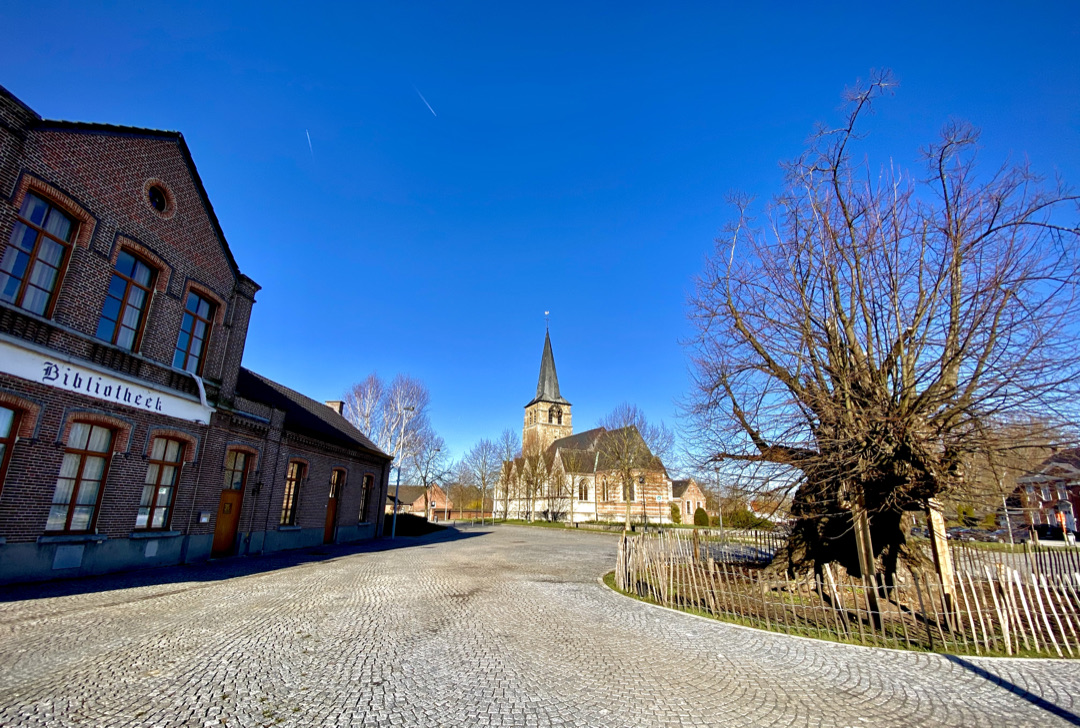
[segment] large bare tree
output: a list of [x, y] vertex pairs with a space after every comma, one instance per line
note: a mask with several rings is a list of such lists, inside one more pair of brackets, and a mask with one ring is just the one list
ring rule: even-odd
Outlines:
[[[836, 129], [819, 129], [805, 154], [787, 166], [787, 184], [756, 222], [748, 200], [736, 200], [737, 217], [709, 258], [689, 303], [696, 387], [689, 406], [697, 447], [710, 460], [772, 465], [786, 471], [795, 491], [792, 513], [798, 520], [785, 560], [790, 567], [840, 560], [851, 572], [881, 568], [891, 577], [904, 546], [900, 515], [964, 485], [964, 465], [973, 453], [996, 449], [1000, 423], [1034, 414], [1060, 423], [1075, 419], [1080, 369], [1076, 352], [1078, 258], [1077, 197], [1061, 183], [1044, 184], [1027, 165], [1004, 166], [984, 174], [976, 167], [978, 134], [969, 125], [948, 123], [939, 141], [923, 150], [926, 169], [916, 177], [888, 165], [876, 170], [858, 151], [858, 126], [874, 101], [894, 85], [887, 72], [848, 92], [846, 120]], [[855, 537], [869, 540], [881, 566], [856, 556]]]

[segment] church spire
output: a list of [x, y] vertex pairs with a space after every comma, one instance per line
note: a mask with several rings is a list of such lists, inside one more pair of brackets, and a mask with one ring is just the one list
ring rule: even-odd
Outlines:
[[527, 406], [539, 401], [570, 405], [568, 401], [561, 397], [555, 364], [550, 339], [550, 334], [546, 332], [538, 383], [535, 398]]

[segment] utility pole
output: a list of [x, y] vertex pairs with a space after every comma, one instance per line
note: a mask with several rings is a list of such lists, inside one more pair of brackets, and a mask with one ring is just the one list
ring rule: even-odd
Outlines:
[[415, 407], [407, 406], [402, 409], [402, 422], [398, 441], [395, 445], [395, 454], [394, 458], [398, 465], [398, 470], [394, 496], [394, 511], [392, 521], [391, 539], [396, 539], [396, 523], [399, 506], [398, 498], [400, 485], [401, 467], [400, 455], [403, 449], [403, 441], [405, 428], [409, 417], [406, 413], [414, 411]]

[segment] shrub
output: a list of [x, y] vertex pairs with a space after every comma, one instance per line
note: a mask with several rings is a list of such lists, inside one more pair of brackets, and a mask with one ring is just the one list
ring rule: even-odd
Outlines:
[[724, 514], [724, 526], [735, 529], [770, 529], [775, 525], [767, 519], [757, 516], [747, 508], [740, 508]]
[[709, 527], [709, 517], [704, 508], [698, 507], [694, 513], [694, 526]]
[[679, 506], [675, 503], [670, 503], [670, 511], [671, 519], [674, 524], [681, 524], [681, 512]]

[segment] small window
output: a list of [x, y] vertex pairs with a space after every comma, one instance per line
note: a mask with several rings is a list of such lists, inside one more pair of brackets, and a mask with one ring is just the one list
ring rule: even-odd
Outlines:
[[0, 492], [2, 492], [5, 476], [12, 454], [13, 447], [16, 439], [20, 420], [21, 412], [4, 406], [0, 406]]
[[223, 488], [225, 490], [244, 490], [248, 472], [249, 455], [245, 452], [234, 450], [229, 450], [226, 457]]
[[579, 481], [579, 492], [578, 496], [580, 501], [586, 501], [589, 499], [588, 492], [588, 486], [587, 482], [583, 479]]
[[114, 432], [103, 426], [79, 422], [75, 422], [71, 427], [46, 526], [46, 531], [90, 532], [94, 527], [111, 456], [111, 448]]
[[305, 464], [298, 461], [291, 461], [288, 466], [286, 484], [280, 521], [280, 525], [287, 526], [295, 525], [297, 514], [297, 506], [299, 493], [306, 470]]
[[73, 219], [35, 194], [26, 194], [10, 239], [0, 264], [0, 300], [6, 301], [39, 315], [46, 316], [50, 313], [77, 227]]
[[168, 528], [176, 483], [181, 467], [181, 459], [183, 452], [183, 443], [176, 440], [158, 437], [153, 440], [149, 462], [135, 527], [136, 529], [163, 530]]
[[168, 208], [168, 198], [164, 189], [157, 185], [152, 185], [147, 192], [149, 204], [159, 213], [165, 213]]
[[190, 290], [186, 300], [182, 324], [174, 354], [173, 367], [197, 374], [201, 374], [206, 344], [211, 332], [211, 321], [215, 306], [206, 299]]
[[339, 497], [341, 489], [344, 485], [346, 472], [341, 469], [334, 469], [331, 474], [330, 483], [330, 489], [329, 498], [335, 498]]
[[137, 350], [142, 332], [155, 275], [153, 268], [123, 249], [118, 255], [115, 270], [110, 282], [105, 302], [97, 328], [96, 337], [130, 351]]

